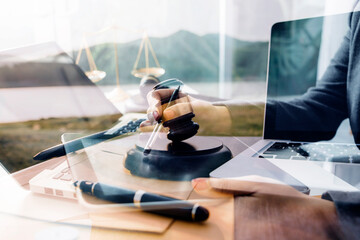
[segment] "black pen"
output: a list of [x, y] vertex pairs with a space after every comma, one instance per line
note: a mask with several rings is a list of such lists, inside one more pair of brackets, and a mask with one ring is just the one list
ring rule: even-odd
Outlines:
[[[107, 140], [121, 135], [130, 132], [135, 132], [140, 123], [147, 119], [139, 119], [135, 121], [131, 121], [126, 125], [121, 127], [115, 131], [111, 133], [107, 130], [90, 135], [70, 141], [64, 144], [60, 144], [49, 148], [42, 151], [36, 154], [33, 158], [35, 160], [47, 160], [56, 157], [60, 157], [72, 152], [100, 143]], [[84, 147], [84, 141], [86, 144]]]
[[135, 191], [101, 183], [95, 183], [88, 181], [77, 181], [73, 183], [75, 187], [79, 187], [83, 192], [94, 196], [101, 199], [117, 203], [133, 203], [135, 207], [137, 207], [144, 211], [182, 220], [199, 222], [204, 221], [209, 217], [209, 213], [207, 209], [197, 204], [192, 204], [189, 202], [156, 194], [149, 193], [142, 190]]

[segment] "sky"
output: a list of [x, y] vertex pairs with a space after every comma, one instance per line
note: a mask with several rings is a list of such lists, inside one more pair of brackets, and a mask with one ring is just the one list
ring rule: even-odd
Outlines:
[[322, 15], [327, 8], [331, 12], [339, 12], [346, 11], [354, 0], [345, 0], [341, 1], [333, 0], [208, 0], [17, 0], [3, 1], [0, 11], [0, 29], [2, 33], [0, 37], [0, 50], [47, 41], [56, 41], [65, 49], [78, 48], [81, 44], [84, 34], [96, 32], [104, 28], [111, 26], [116, 28], [95, 36], [87, 37], [90, 44], [104, 41], [115, 40], [119, 42], [124, 42], [141, 37], [145, 29], [150, 36], [157, 37], [166, 36], [183, 29], [202, 35], [209, 33], [218, 33], [222, 31], [231, 36], [244, 40], [266, 41], [269, 37], [269, 32], [272, 24], [279, 21]]

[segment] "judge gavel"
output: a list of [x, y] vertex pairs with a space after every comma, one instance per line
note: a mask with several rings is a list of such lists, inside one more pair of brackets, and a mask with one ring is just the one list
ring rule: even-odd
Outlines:
[[172, 105], [174, 101], [182, 98], [186, 98], [185, 103], [189, 104], [191, 111], [185, 114], [175, 118], [163, 122], [163, 126], [169, 128], [169, 132], [167, 136], [168, 139], [174, 142], [179, 142], [187, 139], [195, 135], [199, 129], [199, 125], [191, 120], [196, 115], [192, 111], [191, 104], [187, 97], [187, 95], [179, 97], [180, 88], [183, 84], [183, 82], [177, 79], [168, 79], [158, 84], [153, 88], [154, 90], [165, 89], [170, 89], [170, 87], [176, 87], [171, 96], [167, 98], [161, 99], [161, 105], [163, 106], [163, 110]]

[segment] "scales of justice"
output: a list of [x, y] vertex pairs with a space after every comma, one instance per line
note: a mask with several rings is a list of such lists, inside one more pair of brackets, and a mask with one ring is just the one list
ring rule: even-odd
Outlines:
[[[232, 153], [220, 140], [213, 137], [206, 137], [196, 136], [199, 125], [191, 120], [196, 116], [192, 111], [191, 103], [185, 92], [177, 96], [172, 96], [162, 102], [162, 105], [170, 106], [178, 101], [187, 102], [190, 110], [184, 115], [168, 121], [157, 123], [152, 132], [145, 133], [141, 133], [133, 148], [127, 152], [127, 156], [124, 162], [124, 166], [133, 175], [149, 178], [180, 181], [187, 181], [199, 177], [208, 177], [210, 172], [232, 158]], [[160, 83], [159, 78], [166, 72], [160, 65], [147, 33], [143, 31], [143, 36], [131, 74], [136, 77], [141, 79], [140, 90], [144, 99], [146, 94], [154, 88], [176, 88], [178, 92], [183, 84], [180, 80], [167, 80]], [[75, 62], [78, 64], [83, 50], [85, 50], [90, 70], [85, 72], [89, 79], [95, 83], [100, 81], [105, 78], [106, 72], [97, 69], [96, 65], [88, 44], [86, 37], [98, 35], [118, 27], [109, 27], [95, 33], [85, 35], [82, 47], [79, 51]], [[116, 87], [108, 96], [109, 100], [114, 101], [124, 101], [129, 97], [127, 93], [120, 88], [119, 73], [119, 64], [117, 43], [114, 43], [116, 78]], [[143, 51], [145, 56], [145, 67], [139, 69], [138, 65]], [[156, 65], [155, 67], [150, 67], [149, 60], [149, 50]]]
[[[102, 35], [109, 31], [125, 31], [131, 33], [142, 33], [142, 39], [133, 68], [131, 72], [133, 76], [141, 79], [140, 86], [140, 90], [144, 96], [144, 91], [149, 89], [143, 85], [151, 84], [154, 85], [160, 82], [158, 78], [165, 74], [165, 70], [160, 65], [147, 33], [144, 31], [135, 31], [122, 28], [115, 26], [110, 26], [99, 31], [91, 33], [84, 34], [83, 41], [76, 58], [76, 64], [79, 64], [83, 51], [85, 51], [87, 62], [88, 60], [89, 70], [84, 72], [86, 75], [94, 84], [102, 80], [106, 77], [106, 72], [97, 68], [93, 55], [91, 52], [88, 42], [88, 38]], [[115, 102], [125, 101], [129, 96], [120, 86], [118, 45], [115, 41], [113, 44], [114, 48], [114, 56], [116, 82], [116, 87], [110, 92], [106, 94], [110, 101]], [[144, 54], [145, 62], [145, 67], [139, 67], [139, 62], [142, 56]], [[155, 66], [150, 66], [150, 54], [152, 56]]]

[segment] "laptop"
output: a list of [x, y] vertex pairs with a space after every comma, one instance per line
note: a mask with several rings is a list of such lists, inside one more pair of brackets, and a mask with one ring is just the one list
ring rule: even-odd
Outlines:
[[[294, 126], [280, 125], [276, 120], [279, 116], [270, 106], [269, 101], [289, 101], [304, 94], [309, 88], [315, 86], [321, 71], [317, 64], [326, 62], [322, 57], [321, 49], [325, 48], [331, 34], [326, 31], [344, 22], [342, 30], [332, 29], [336, 34], [332, 33], [337, 39], [339, 34], [346, 32], [349, 14], [340, 14], [335, 15], [282, 22], [274, 24], [271, 30], [271, 37], [269, 45], [266, 104], [264, 118], [263, 138], [235, 157], [210, 173], [211, 177], [223, 178], [236, 177], [247, 175], [260, 175], [266, 177], [271, 177], [285, 181], [275, 172], [284, 172], [310, 188], [312, 195], [317, 195], [329, 190], [355, 191], [360, 189], [360, 152], [351, 135], [348, 121], [344, 121], [336, 132], [332, 130], [325, 132], [315, 130], [310, 132], [303, 130], [302, 125]], [[336, 135], [332, 140], [318, 142], [311, 140], [311, 136], [329, 135]], [[326, 46], [334, 46], [334, 43], [330, 43]], [[339, 41], [336, 46], [338, 49]], [[274, 118], [275, 122], [270, 120]]]
[[21, 186], [29, 187], [31, 191], [44, 194], [68, 198], [75, 198], [75, 192], [71, 185], [73, 181], [66, 157], [55, 159], [42, 163], [42, 167], [38, 167], [38, 162], [31, 158], [36, 152], [60, 143], [61, 134], [69, 129], [86, 130], [89, 125], [94, 123], [91, 118], [114, 116], [116, 120], [120, 115], [118, 109], [105, 97], [103, 93], [84, 73], [71, 57], [66, 53], [54, 42], [49, 42], [7, 50], [0, 52], [0, 93], [1, 97], [0, 110], [1, 114], [0, 123], [0, 139], [2, 146], [0, 153], [0, 177], [13, 173], [13, 176]]

